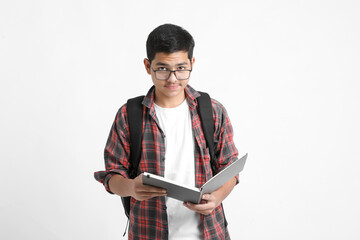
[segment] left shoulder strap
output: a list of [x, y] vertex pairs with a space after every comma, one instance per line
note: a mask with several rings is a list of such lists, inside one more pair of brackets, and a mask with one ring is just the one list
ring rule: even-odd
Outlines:
[[200, 92], [199, 91], [200, 95], [197, 99], [198, 101], [198, 112], [200, 116], [202, 128], [206, 141], [207, 147], [208, 147], [211, 159], [211, 164], [213, 170], [215, 166], [214, 145], [214, 128], [213, 112], [211, 99], [209, 95], [210, 94], [208, 94], [204, 92]]
[[[206, 93], [197, 91], [201, 94], [201, 96], [197, 98], [198, 102], [198, 110], [202, 124], [202, 126], [207, 146], [209, 149], [209, 151], [211, 159], [211, 165], [213, 172], [214, 175], [215, 173], [215, 160], [214, 151], [215, 147], [214, 142], [214, 131], [215, 127], [213, 117], [212, 105], [210, 96]], [[225, 226], [229, 225], [226, 219], [222, 202], [221, 205], [223, 209], [223, 213], [225, 224]]]

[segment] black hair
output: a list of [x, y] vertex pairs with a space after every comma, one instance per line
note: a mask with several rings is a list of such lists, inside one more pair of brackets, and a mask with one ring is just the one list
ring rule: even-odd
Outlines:
[[189, 60], [191, 61], [193, 55], [193, 51], [195, 44], [194, 40], [190, 33], [181, 27], [176, 25], [170, 24], [163, 24], [153, 30], [149, 35], [146, 43], [147, 57], [150, 62], [151, 63], [155, 56], [155, 54], [160, 52], [171, 53], [179, 51], [187, 51]]

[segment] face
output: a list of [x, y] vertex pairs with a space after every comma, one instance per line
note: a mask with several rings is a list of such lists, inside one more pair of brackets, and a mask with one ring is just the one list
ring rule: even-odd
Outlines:
[[195, 59], [193, 57], [191, 63], [188, 57], [188, 53], [184, 51], [180, 51], [172, 53], [165, 53], [161, 52], [156, 54], [150, 65], [149, 59], [144, 59], [145, 67], [149, 75], [151, 75], [152, 80], [155, 86], [155, 96], [156, 100], [164, 101], [165, 100], [174, 101], [182, 98], [182, 101], [185, 97], [185, 93], [184, 90], [188, 83], [190, 79], [184, 80], [178, 80], [173, 72], [167, 80], [159, 80], [157, 79], [153, 70], [157, 71], [157, 70], [161, 71], [168, 70], [172, 71], [177, 70], [191, 70]]

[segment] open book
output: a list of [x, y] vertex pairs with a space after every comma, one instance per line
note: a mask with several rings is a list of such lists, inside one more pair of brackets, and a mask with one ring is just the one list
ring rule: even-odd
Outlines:
[[213, 192], [239, 173], [239, 172], [243, 170], [248, 153], [241, 158], [236, 160], [214, 176], [209, 180], [200, 188], [193, 187], [187, 186], [154, 174], [144, 172], [142, 179], [144, 184], [166, 189], [167, 191], [167, 196], [185, 202], [200, 203], [202, 195]]

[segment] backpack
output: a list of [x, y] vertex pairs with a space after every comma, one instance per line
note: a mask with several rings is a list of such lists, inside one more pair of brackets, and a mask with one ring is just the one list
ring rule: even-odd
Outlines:
[[[144, 96], [140, 96], [138, 97], [132, 98], [127, 101], [127, 113], [129, 126], [130, 136], [130, 157], [129, 176], [132, 180], [137, 177], [138, 169], [141, 156], [142, 131], [143, 111], [143, 107], [142, 103]], [[213, 139], [214, 131], [214, 123], [213, 119], [211, 98], [208, 94], [203, 92], [198, 92], [202, 95], [197, 98], [198, 104], [198, 112], [201, 120], [201, 124], [206, 141], [207, 148], [208, 147], [211, 159], [211, 165], [214, 173], [215, 160], [214, 159], [214, 143]], [[129, 220], [130, 214], [130, 197], [121, 197], [125, 213]]]

